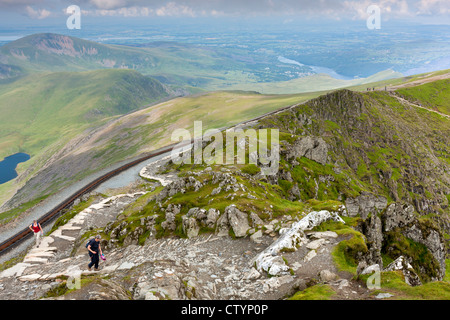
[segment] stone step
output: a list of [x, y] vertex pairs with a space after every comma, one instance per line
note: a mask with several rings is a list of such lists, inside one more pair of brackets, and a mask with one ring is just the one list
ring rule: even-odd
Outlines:
[[27, 281], [35, 281], [42, 277], [40, 274], [32, 274], [30, 275], [22, 276], [18, 278], [19, 280], [24, 282]]
[[48, 262], [48, 259], [35, 257], [25, 257], [24, 260], [25, 263], [33, 263], [44, 264]]
[[18, 276], [21, 276], [23, 272], [27, 267], [31, 266], [31, 264], [22, 262], [17, 264], [12, 267], [7, 269], [0, 273], [0, 279], [3, 278]]

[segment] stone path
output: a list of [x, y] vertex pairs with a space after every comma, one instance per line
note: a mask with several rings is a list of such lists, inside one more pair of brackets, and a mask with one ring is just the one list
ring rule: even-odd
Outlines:
[[92, 205], [79, 213], [65, 224], [47, 236], [42, 237], [39, 247], [34, 246], [25, 256], [22, 262], [0, 273], [0, 280], [2, 279], [14, 277], [21, 281], [51, 280], [63, 275], [68, 275], [65, 268], [73, 265], [75, 261], [83, 259], [86, 260], [86, 255], [70, 258], [70, 254], [83, 234], [92, 227], [100, 227], [104, 225], [106, 221], [114, 219], [123, 209], [127, 205], [135, 201], [140, 196], [145, 192], [134, 193], [110, 197]]
[[[84, 245], [79, 239], [91, 227], [100, 228], [105, 226], [143, 193], [137, 193], [108, 198], [85, 209], [50, 235], [43, 238], [40, 247], [31, 249], [22, 262], [0, 273], [0, 299], [39, 299], [49, 290], [70, 279], [93, 276], [97, 280], [57, 299], [202, 299], [206, 300], [215, 299], [282, 299], [293, 294], [298, 290], [305, 289], [310, 279], [318, 279], [321, 270], [337, 273], [331, 254], [333, 248], [340, 240], [335, 233], [309, 233], [304, 245], [298, 251], [282, 253], [292, 271], [283, 273], [275, 277], [270, 277], [254, 268], [254, 261], [265, 250], [272, 246], [277, 237], [274, 233], [261, 235], [256, 242], [247, 237], [232, 240], [229, 236], [220, 236], [213, 234], [207, 234], [189, 239], [177, 238], [148, 239], [143, 246], [132, 245], [111, 249], [104, 252], [108, 260], [100, 262], [100, 271], [87, 271], [89, 258]], [[328, 279], [329, 283], [340, 293], [339, 298], [360, 298], [366, 291], [360, 290], [344, 276], [339, 279]]]

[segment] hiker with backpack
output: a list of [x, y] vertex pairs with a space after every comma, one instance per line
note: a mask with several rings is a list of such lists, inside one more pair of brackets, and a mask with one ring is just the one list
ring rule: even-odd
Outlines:
[[29, 227], [32, 232], [34, 232], [35, 241], [36, 245], [36, 247], [39, 247], [40, 243], [40, 236], [43, 235], [43, 231], [41, 225], [35, 220], [33, 220], [33, 222]]
[[96, 237], [88, 241], [86, 245], [87, 248], [89, 252], [89, 255], [91, 259], [91, 261], [88, 266], [88, 269], [90, 272], [93, 265], [96, 271], [98, 271], [99, 257], [99, 252], [103, 257], [103, 255], [100, 243], [101, 239], [100, 235], [97, 235]]

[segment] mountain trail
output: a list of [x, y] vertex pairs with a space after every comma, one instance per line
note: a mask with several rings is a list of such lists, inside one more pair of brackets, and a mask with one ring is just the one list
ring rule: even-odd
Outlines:
[[406, 104], [414, 107], [417, 108], [423, 109], [430, 112], [433, 112], [448, 119], [450, 119], [450, 115], [447, 115], [438, 111], [427, 108], [420, 105], [418, 105], [407, 100], [399, 96], [393, 92], [390, 92], [389, 94], [390, 96], [395, 98], [401, 102], [402, 104]]
[[[103, 249], [107, 261], [100, 261], [100, 271], [87, 271], [89, 259], [85, 245], [87, 238], [82, 236], [94, 228], [103, 228], [143, 194], [144, 192], [114, 196], [97, 202], [79, 213], [65, 224], [43, 238], [39, 247], [33, 247], [27, 253], [23, 261], [0, 273], [0, 299], [38, 299], [52, 292], [65, 292], [67, 293], [46, 296], [55, 299], [183, 299], [266, 299], [270, 300], [283, 299], [316, 283], [327, 283], [336, 292], [331, 299], [357, 299], [370, 298], [369, 291], [352, 279], [352, 275], [337, 270], [333, 261], [332, 250], [344, 237], [326, 237], [319, 241], [313, 232], [309, 233], [310, 242], [293, 252], [286, 252], [281, 255], [291, 268], [292, 272], [280, 276], [270, 277], [257, 271], [252, 263], [255, 257], [274, 242], [278, 237], [276, 233], [264, 234], [256, 242], [247, 237], [234, 239], [230, 237], [207, 234], [192, 238], [180, 238], [176, 237], [156, 239], [149, 237], [143, 245], [132, 245]], [[325, 270], [325, 275], [335, 275], [325, 280], [320, 272]], [[74, 287], [80, 290], [67, 291]], [[80, 287], [76, 287], [78, 278]]]

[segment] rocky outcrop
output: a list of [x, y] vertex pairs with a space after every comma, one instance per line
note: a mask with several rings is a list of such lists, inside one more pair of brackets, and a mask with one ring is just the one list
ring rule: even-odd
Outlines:
[[383, 271], [394, 271], [401, 270], [404, 276], [405, 280], [405, 281], [408, 285], [415, 286], [422, 285], [422, 282], [410, 263], [411, 260], [406, 258], [402, 256], [401, 256], [387, 266]]
[[377, 264], [382, 266], [383, 264], [381, 254], [381, 250], [383, 243], [383, 237], [382, 222], [380, 218], [376, 215], [371, 215], [369, 219], [364, 220], [360, 223], [359, 227], [366, 238], [366, 244], [368, 249], [368, 253], [366, 254], [365, 259], [366, 263], [370, 265]]
[[166, 220], [161, 223], [161, 227], [166, 230], [173, 231], [176, 229], [176, 224], [175, 219], [177, 214], [178, 215], [179, 214], [181, 210], [181, 206], [179, 205], [175, 205], [169, 204], [166, 210], [165, 211], [165, 216]]
[[414, 208], [412, 205], [404, 204], [393, 203], [387, 207], [383, 214], [384, 228], [383, 228], [386, 233], [396, 228], [403, 228], [412, 223], [416, 220], [414, 213]]
[[[445, 261], [446, 252], [444, 239], [441, 234], [438, 227], [431, 223], [427, 223], [419, 219], [414, 212], [414, 207], [408, 204], [392, 203], [379, 214], [373, 214], [361, 220], [358, 226], [358, 230], [366, 236], [369, 253], [365, 256], [365, 260], [368, 265], [375, 264], [383, 265], [381, 257], [381, 251], [395, 259], [399, 256], [392, 256], [394, 251], [397, 254], [402, 252], [406, 259], [411, 259], [407, 254], [414, 254], [414, 252], [406, 252], [408, 246], [401, 244], [403, 238], [412, 240], [416, 243], [423, 245], [431, 255], [427, 262], [411, 261], [415, 266], [415, 270], [423, 277], [433, 280], [441, 280], [445, 274], [445, 270], [446, 266]], [[418, 282], [411, 280], [411, 284]]]
[[377, 213], [386, 208], [387, 204], [387, 199], [382, 196], [377, 196], [367, 192], [362, 192], [358, 197], [352, 198], [348, 198], [345, 200], [345, 204], [347, 211], [348, 216], [353, 217], [360, 215], [362, 219], [366, 219], [370, 213]]
[[250, 228], [248, 220], [248, 214], [243, 212], [238, 209], [237, 209], [235, 205], [230, 205], [225, 209], [225, 213], [224, 214], [226, 215], [230, 225], [236, 237], [243, 237], [247, 235], [247, 232]]
[[[269, 273], [271, 275], [281, 275], [289, 271], [289, 267], [282, 258], [278, 254], [284, 250], [296, 250], [301, 246], [309, 242], [304, 232], [304, 231], [309, 230], [317, 226], [326, 221], [331, 220], [342, 222], [345, 222], [335, 213], [324, 210], [317, 212], [312, 212], [298, 222], [294, 223], [291, 228], [279, 230], [281, 234], [280, 238], [258, 255], [255, 259], [255, 267], [260, 272], [264, 271]], [[309, 252], [315, 252], [314, 250]]]
[[323, 165], [327, 163], [328, 155], [328, 147], [326, 143], [322, 138], [318, 137], [307, 136], [307, 137], [297, 139], [292, 145], [288, 147], [286, 151], [285, 150], [287, 160], [296, 160], [296, 158], [306, 157]]

